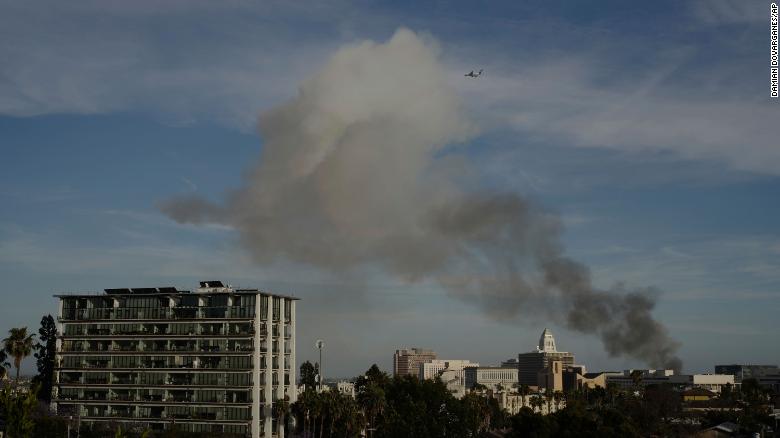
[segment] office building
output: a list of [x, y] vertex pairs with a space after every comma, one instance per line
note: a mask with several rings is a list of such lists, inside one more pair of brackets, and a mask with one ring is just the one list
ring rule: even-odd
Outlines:
[[[606, 379], [607, 384], [614, 384], [619, 387], [629, 389], [638, 386], [659, 385], [666, 384], [671, 385], [680, 389], [693, 388], [700, 388], [719, 393], [725, 385], [734, 385], [735, 381], [733, 375], [718, 374], [674, 374], [674, 370], [626, 370], [621, 373], [608, 373]], [[631, 375], [636, 372], [636, 375]]]
[[[555, 399], [539, 393], [526, 395], [506, 391], [502, 391], [495, 396], [498, 402], [499, 407], [505, 411], [510, 415], [514, 415], [520, 412], [521, 408], [526, 408], [530, 409], [534, 412], [544, 415], [556, 412], [566, 407], [566, 400], [562, 398]], [[536, 398], [537, 403], [533, 403]]]
[[611, 374], [616, 375], [622, 375], [622, 373], [608, 372], [600, 372], [588, 373], [584, 365], [575, 365], [563, 369], [563, 392], [568, 392], [576, 390], [602, 388], [606, 388], [606, 382], [607, 376]]
[[465, 369], [471, 367], [479, 367], [478, 363], [471, 362], [468, 360], [432, 360], [434, 361], [424, 363], [420, 365], [420, 371], [419, 375], [421, 380], [437, 378], [445, 384], [449, 392], [457, 398], [462, 398], [466, 393], [466, 384]]
[[111, 422], [141, 424], [155, 431], [168, 429], [174, 424], [183, 432], [222, 433], [255, 438], [283, 435], [273, 415], [273, 404], [287, 397], [290, 403], [296, 401], [295, 344], [296, 298], [268, 293], [255, 289], [233, 289], [217, 281], [202, 282], [195, 292], [168, 287], [155, 288], [107, 289], [102, 293], [61, 294], [58, 320], [61, 336], [58, 342], [53, 407], [62, 415], [72, 415], [82, 423]]
[[453, 371], [462, 371], [467, 367], [476, 367], [480, 364], [471, 362], [468, 360], [441, 360], [438, 359], [420, 364], [419, 377], [422, 380], [430, 379], [439, 377], [440, 375], [445, 369]]
[[438, 357], [435, 352], [429, 349], [412, 348], [408, 349], [400, 349], [395, 351], [393, 362], [393, 373], [397, 376], [404, 376], [408, 375], [416, 377], [419, 377], [420, 368], [420, 364], [434, 360]]
[[733, 364], [731, 365], [716, 365], [714, 370], [716, 374], [729, 374], [734, 375], [735, 383], [740, 383], [745, 379], [753, 378], [758, 379], [766, 376], [780, 374], [780, 370], [777, 365], [759, 365], [737, 364]]
[[619, 372], [610, 372], [607, 376], [606, 380], [607, 384], [612, 384], [624, 389], [630, 389], [638, 386], [657, 385], [669, 383], [669, 377], [674, 375], [674, 371], [670, 369], [630, 369]]
[[563, 368], [574, 365], [574, 355], [571, 353], [557, 351], [554, 337], [550, 331], [545, 328], [540, 338], [539, 343], [535, 351], [518, 354], [517, 364], [519, 383], [531, 386], [538, 386], [538, 373], [549, 367], [552, 360], [560, 361]]
[[541, 370], [537, 375], [537, 384], [539, 389], [545, 391], [545, 393], [553, 393], [557, 391], [563, 391], [564, 387], [563, 382], [563, 375], [564, 371], [562, 366], [562, 362], [558, 360], [551, 360], [548, 366]]
[[518, 378], [518, 370], [514, 368], [490, 367], [465, 367], [465, 385], [467, 389], [471, 389], [478, 385], [484, 386], [490, 390], [497, 391], [501, 389], [508, 389], [513, 387], [517, 384]]

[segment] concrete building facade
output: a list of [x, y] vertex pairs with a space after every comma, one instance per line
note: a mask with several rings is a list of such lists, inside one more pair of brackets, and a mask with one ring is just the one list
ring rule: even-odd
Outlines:
[[621, 373], [600, 372], [588, 373], [584, 365], [576, 365], [565, 368], [563, 372], [563, 387], [564, 392], [585, 389], [606, 388], [606, 380], [608, 375], [613, 374], [623, 374]]
[[465, 385], [467, 389], [473, 388], [477, 385], [483, 385], [492, 391], [497, 391], [501, 388], [506, 389], [512, 388], [518, 381], [518, 370], [514, 368], [490, 367], [465, 367]]
[[441, 372], [445, 370], [456, 371], [462, 371], [467, 367], [478, 367], [480, 363], [474, 363], [467, 360], [443, 360], [437, 359], [429, 362], [421, 363], [418, 375], [421, 380], [436, 378], [438, 378]]
[[515, 415], [524, 407], [530, 409], [535, 412], [544, 415], [555, 412], [566, 407], [566, 403], [565, 399], [551, 399], [541, 394], [535, 394], [523, 395], [506, 391], [502, 391], [495, 396], [501, 409], [505, 411], [510, 415]]
[[53, 408], [62, 415], [72, 415], [83, 423], [111, 422], [143, 424], [156, 431], [168, 429], [174, 424], [184, 432], [223, 433], [255, 438], [283, 435], [272, 413], [274, 403], [286, 397], [290, 403], [296, 401], [295, 344], [296, 298], [268, 293], [255, 289], [233, 289], [217, 281], [203, 282], [194, 293], [170, 287], [122, 289], [105, 289], [103, 294], [85, 293], [56, 295], [60, 301], [58, 323], [61, 336], [57, 343], [57, 367], [55, 374]]
[[419, 377], [420, 368], [420, 364], [429, 362], [437, 359], [437, 355], [433, 350], [417, 348], [410, 348], [408, 349], [399, 349], [395, 351], [393, 359], [393, 373], [397, 376], [403, 376], [410, 375], [415, 377]]

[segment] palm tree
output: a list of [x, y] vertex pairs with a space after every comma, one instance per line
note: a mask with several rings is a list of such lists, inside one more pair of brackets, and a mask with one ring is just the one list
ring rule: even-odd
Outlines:
[[533, 395], [530, 399], [530, 403], [533, 408], [534, 412], [537, 412], [537, 409], [540, 409], [543, 404], [542, 398], [540, 394], [535, 394], [537, 395]]
[[290, 410], [289, 396], [285, 395], [283, 399], [280, 400], [272, 406], [276, 412], [276, 416], [278, 420], [278, 427], [280, 431], [284, 430], [286, 425], [286, 418], [289, 414]]
[[556, 411], [560, 410], [562, 402], [565, 400], [564, 393], [560, 391], [556, 391], [553, 393], [553, 397], [555, 401]]
[[33, 346], [34, 334], [27, 334], [27, 327], [22, 327], [20, 328], [13, 328], [9, 330], [9, 336], [3, 340], [5, 352], [14, 359], [14, 365], [16, 369], [16, 380], [18, 383], [21, 363], [23, 359], [32, 353]]
[[381, 415], [385, 407], [385, 392], [378, 384], [369, 384], [358, 395], [357, 398], [358, 403], [363, 407], [365, 416], [368, 421], [367, 430], [367, 435], [371, 437], [378, 416]]

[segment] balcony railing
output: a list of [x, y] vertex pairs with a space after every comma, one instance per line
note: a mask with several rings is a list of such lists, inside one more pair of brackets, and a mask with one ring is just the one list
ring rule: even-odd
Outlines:
[[234, 307], [220, 306], [216, 307], [181, 307], [137, 308], [118, 307], [114, 308], [98, 308], [76, 309], [72, 308], [64, 309], [62, 316], [58, 319], [62, 321], [95, 320], [159, 320], [192, 319], [249, 319], [254, 318], [254, 308], [232, 306]]

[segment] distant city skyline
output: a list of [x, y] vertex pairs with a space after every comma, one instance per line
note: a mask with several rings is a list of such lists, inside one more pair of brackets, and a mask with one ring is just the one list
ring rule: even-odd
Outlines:
[[[649, 368], [641, 359], [610, 355], [598, 337], [577, 332], [549, 300], [513, 301], [458, 293], [456, 276], [399, 275], [380, 264], [339, 271], [300, 247], [269, 257], [237, 223], [247, 211], [221, 211], [226, 224], [201, 215], [202, 224], [177, 223], [159, 207], [182, 195], [222, 206], [249, 180], [270, 139], [256, 129], [259, 116], [299, 95], [299, 88], [343, 48], [385, 45], [401, 29], [407, 29], [437, 56], [442, 88], [451, 91], [470, 126], [446, 131], [432, 157], [442, 174], [429, 175], [430, 181], [451, 178], [470, 192], [497, 191], [520, 195], [561, 220], [564, 255], [589, 267], [595, 288], [644, 289], [657, 301], [651, 315], [667, 328], [688, 373], [712, 371], [715, 364], [780, 364], [780, 350], [775, 348], [780, 312], [780, 151], [777, 147], [777, 101], [770, 101], [765, 65], [768, 4], [760, 2], [716, 1], [578, 4], [552, 9], [512, 2], [435, 4], [334, 2], [257, 7], [250, 4], [193, 2], [159, 5], [145, 2], [35, 5], [0, 0], [3, 35], [0, 47], [0, 155], [5, 168], [0, 177], [0, 323], [0, 332], [23, 325], [36, 334], [42, 315], [57, 315], [56, 293], [120, 287], [195, 286], [194, 281], [214, 279], [299, 297], [298, 362], [318, 360], [315, 339], [324, 339], [325, 376], [357, 376], [374, 363], [392, 373], [392, 351], [409, 346], [431, 348], [442, 358], [461, 358], [494, 365], [535, 348], [541, 329], [550, 327], [561, 349], [571, 352], [592, 371]], [[386, 204], [407, 206], [405, 199], [388, 196], [393, 202], [375, 202], [358, 212], [338, 214], [338, 223], [348, 228], [376, 218], [386, 230], [411, 217], [385, 213]], [[374, 73], [411, 79], [419, 74], [412, 68], [391, 65]], [[298, 171], [317, 164], [317, 155], [300, 156]], [[397, 257], [406, 274], [424, 267]], [[352, 192], [326, 208], [363, 198]], [[403, 176], [377, 187], [407, 187]], [[34, 374], [34, 358], [26, 359], [22, 373]], [[346, 166], [372, 174], [374, 167]], [[462, 76], [483, 69], [478, 79]], [[323, 121], [311, 119], [311, 130]]]

